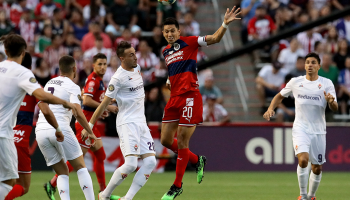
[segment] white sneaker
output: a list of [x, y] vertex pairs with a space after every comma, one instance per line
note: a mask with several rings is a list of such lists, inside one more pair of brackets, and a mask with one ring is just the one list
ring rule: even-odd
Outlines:
[[108, 197], [102, 197], [102, 192], [104, 191], [101, 191], [98, 195], [98, 200], [110, 200], [110, 198]]

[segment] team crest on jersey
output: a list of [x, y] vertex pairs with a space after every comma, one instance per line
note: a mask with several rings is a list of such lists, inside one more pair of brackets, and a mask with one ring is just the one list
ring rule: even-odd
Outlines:
[[172, 55], [174, 52], [175, 51], [171, 51], [170, 50], [169, 55]]
[[88, 90], [88, 92], [92, 93], [94, 90], [94, 88], [93, 87], [89, 87]]
[[149, 179], [150, 175], [148, 174], [144, 174], [144, 175], [147, 181]]
[[194, 104], [194, 98], [187, 98], [186, 101], [186, 106], [193, 106]]
[[303, 86], [302, 82], [299, 86], [299, 87], [303, 87]]
[[32, 77], [28, 80], [32, 83], [36, 83], [37, 82], [36, 78]]
[[114, 91], [114, 86], [112, 84], [108, 86], [108, 90], [110, 91]]
[[135, 151], [139, 150], [138, 149], [138, 145], [136, 143], [134, 146]]
[[176, 43], [174, 43], [174, 50], [176, 51], [180, 49], [180, 44]]
[[80, 93], [79, 95], [78, 93], [77, 97], [81, 102], [82, 100]]
[[295, 148], [295, 150], [298, 150], [298, 145], [296, 145]]
[[320, 84], [319, 83], [318, 88], [321, 89], [322, 85]]

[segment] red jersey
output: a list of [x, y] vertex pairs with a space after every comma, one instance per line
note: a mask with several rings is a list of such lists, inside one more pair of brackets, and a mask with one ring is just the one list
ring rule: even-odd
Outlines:
[[13, 128], [15, 136], [14, 139], [16, 147], [17, 146], [28, 147], [29, 145], [29, 140], [33, 125], [33, 120], [35, 107], [38, 102], [38, 100], [33, 96], [26, 94], [21, 105], [18, 113], [17, 116], [16, 126]]
[[[104, 97], [105, 89], [102, 79], [94, 72], [92, 72], [88, 77], [86, 83], [84, 87], [84, 95], [86, 95], [91, 96], [94, 101], [96, 101], [100, 103], [103, 101]], [[84, 105], [82, 107], [84, 115], [88, 121], [90, 120], [96, 108], [92, 108]]]
[[192, 36], [188, 37], [181, 37], [172, 46], [168, 45], [164, 48], [163, 53], [166, 63], [168, 70], [169, 79], [171, 84], [171, 97], [180, 95], [189, 91], [199, 91], [198, 87], [197, 70], [197, 57], [198, 47], [202, 45], [206, 45], [205, 37]]

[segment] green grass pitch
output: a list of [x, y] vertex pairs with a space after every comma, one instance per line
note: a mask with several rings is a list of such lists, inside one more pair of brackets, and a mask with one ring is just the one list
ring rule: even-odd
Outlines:
[[[299, 194], [296, 172], [206, 172], [202, 184], [197, 184], [196, 180], [196, 176], [194, 172], [187, 172], [184, 177], [183, 194], [176, 198], [176, 200], [263, 200], [279, 199], [290, 200], [296, 200]], [[338, 173], [324, 172], [322, 179], [321, 184], [317, 193], [317, 200], [337, 200], [349, 198], [350, 178], [350, 173]], [[173, 182], [175, 176], [175, 172], [168, 172], [161, 174], [152, 174], [146, 184], [135, 197], [134, 200], [159, 200], [162, 196], [170, 187]], [[33, 172], [31, 186], [28, 194], [18, 199], [25, 200], [37, 200], [48, 199], [46, 194], [43, 189], [43, 183], [51, 178], [54, 174], [51, 172]], [[70, 192], [71, 200], [81, 200], [85, 199], [79, 185], [76, 173], [74, 172], [70, 174]], [[115, 190], [113, 194], [124, 196], [131, 184], [134, 174], [133, 173]], [[98, 194], [98, 185], [95, 174], [91, 172], [91, 176], [93, 180], [96, 199]], [[113, 173], [106, 173], [106, 181], [109, 181]], [[59, 200], [59, 196], [56, 192], [56, 199]]]

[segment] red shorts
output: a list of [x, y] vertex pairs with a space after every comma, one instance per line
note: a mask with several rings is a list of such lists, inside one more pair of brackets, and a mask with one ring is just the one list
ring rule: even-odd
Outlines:
[[[81, 135], [81, 133], [84, 128], [77, 122], [78, 123], [75, 123], [76, 132], [76, 136], [80, 145], [86, 148], [90, 148], [91, 146], [91, 144], [89, 144], [94, 142], [87, 143], [87, 142], [82, 140]], [[97, 130], [97, 126], [94, 126], [93, 128], [93, 132], [97, 138], [97, 139], [101, 139], [101, 135], [98, 129]]]
[[16, 146], [18, 158], [18, 173], [31, 173], [31, 158], [29, 154], [29, 150], [28, 147]]
[[164, 114], [163, 116], [162, 123], [166, 123], [179, 121], [179, 126], [195, 126], [202, 123], [203, 121], [203, 106], [202, 97], [200, 93], [196, 91], [192, 91], [184, 93], [178, 96], [171, 97], [166, 106], [164, 110]]

